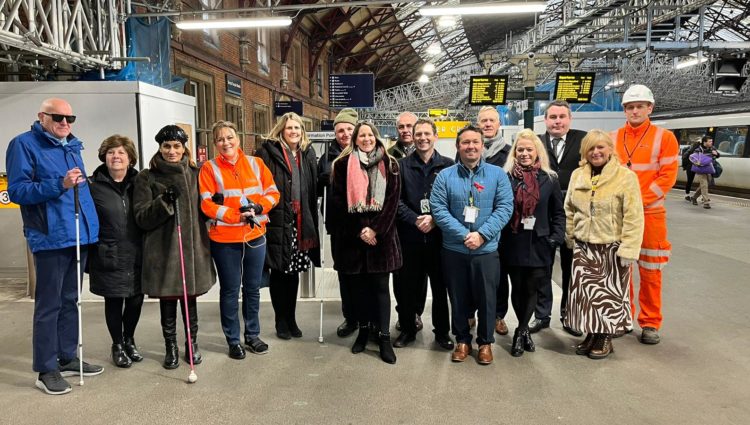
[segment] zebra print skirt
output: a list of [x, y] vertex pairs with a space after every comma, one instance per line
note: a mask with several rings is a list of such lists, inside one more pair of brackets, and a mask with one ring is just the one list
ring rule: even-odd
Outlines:
[[632, 330], [632, 319], [629, 287], [630, 283], [631, 267], [623, 267], [616, 254], [620, 242], [608, 244], [592, 244], [576, 241], [573, 251], [573, 267], [566, 312], [565, 322], [567, 326], [585, 333], [602, 333], [613, 334], [619, 331]]

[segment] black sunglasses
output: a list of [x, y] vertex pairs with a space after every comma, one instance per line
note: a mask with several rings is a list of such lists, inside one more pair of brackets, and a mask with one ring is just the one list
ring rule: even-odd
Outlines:
[[69, 125], [76, 121], [76, 116], [74, 115], [67, 115], [42, 112], [42, 114], [46, 115], [51, 117], [53, 121], [59, 123], [63, 121], [63, 119], [65, 119]]

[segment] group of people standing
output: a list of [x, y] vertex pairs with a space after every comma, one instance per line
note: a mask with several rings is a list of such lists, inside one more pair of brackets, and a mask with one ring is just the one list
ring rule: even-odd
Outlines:
[[[197, 297], [208, 292], [219, 275], [221, 324], [231, 359], [245, 359], [246, 349], [263, 355], [269, 348], [260, 338], [259, 289], [268, 280], [274, 310], [276, 335], [283, 340], [302, 337], [295, 314], [300, 272], [321, 264], [317, 198], [322, 195], [325, 224], [340, 285], [344, 321], [336, 332], [343, 338], [358, 330], [351, 352], [362, 353], [371, 339], [377, 342], [382, 361], [396, 363], [394, 348], [408, 347], [419, 333], [429, 278], [435, 343], [460, 363], [472, 355], [472, 327], [476, 326], [477, 363], [492, 364], [494, 334], [507, 335], [508, 293], [518, 319], [510, 350], [513, 357], [536, 350], [530, 334], [550, 326], [552, 303], [551, 275], [556, 250], [560, 247], [563, 278], [561, 317], [564, 329], [574, 335], [588, 334], [575, 350], [592, 358], [606, 358], [612, 351], [612, 339], [633, 330], [634, 300], [630, 266], [639, 261], [641, 343], [658, 344], [661, 319], [661, 270], [670, 255], [663, 196], [675, 182], [678, 160], [677, 143], [671, 132], [652, 125], [648, 119], [655, 101], [649, 89], [635, 84], [622, 96], [627, 124], [616, 133], [571, 131], [571, 108], [565, 101], [553, 101], [545, 112], [546, 133], [542, 137], [523, 129], [511, 145], [503, 141], [495, 108], [483, 108], [478, 115], [479, 126], [470, 125], [457, 132], [455, 161], [436, 152], [437, 130], [434, 122], [405, 112], [398, 117], [399, 141], [389, 149], [372, 123], [359, 120], [355, 110], [343, 109], [334, 120], [334, 139], [318, 162], [299, 115], [285, 113], [252, 157], [243, 153], [234, 123], [219, 120], [212, 128], [216, 156], [199, 167], [192, 161], [184, 129], [167, 124], [154, 136], [159, 148], [146, 169], [137, 173], [135, 143], [120, 134], [106, 138], [98, 150], [102, 163], [87, 180], [80, 154], [82, 143], [71, 134], [72, 107], [62, 99], [45, 100], [30, 131], [15, 137], [7, 151], [10, 199], [21, 205], [25, 234], [35, 258], [38, 278], [34, 318], [34, 370], [39, 373], [36, 386], [52, 395], [71, 391], [63, 376], [101, 374], [102, 368], [76, 358], [76, 244], [91, 276], [91, 292], [105, 297], [105, 320], [112, 339], [112, 363], [121, 368], [143, 360], [134, 338], [145, 294], [158, 299], [165, 346], [164, 368], [178, 367], [177, 305], [193, 344], [185, 343], [185, 359], [199, 365]], [[393, 272], [400, 335], [392, 342], [389, 279]], [[71, 213], [78, 201], [82, 227], [78, 239], [72, 232]], [[245, 344], [240, 337], [240, 291]]]

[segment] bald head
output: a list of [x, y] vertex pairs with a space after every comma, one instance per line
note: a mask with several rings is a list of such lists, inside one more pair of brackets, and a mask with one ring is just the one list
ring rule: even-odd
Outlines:
[[62, 119], [57, 123], [52, 117], [61, 115], [68, 116], [73, 116], [73, 111], [71, 105], [65, 100], [58, 98], [50, 98], [43, 101], [37, 115], [40, 123], [44, 129], [58, 139], [66, 138], [71, 132], [71, 124], [68, 119]]

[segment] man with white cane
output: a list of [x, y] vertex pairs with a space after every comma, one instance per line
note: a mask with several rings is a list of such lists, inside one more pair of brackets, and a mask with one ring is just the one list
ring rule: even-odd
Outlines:
[[[30, 130], [17, 136], [11, 141], [6, 154], [6, 167], [8, 174], [8, 192], [11, 200], [21, 206], [25, 237], [34, 256], [37, 280], [36, 284], [33, 326], [33, 370], [39, 373], [36, 386], [48, 394], [56, 395], [70, 392], [71, 388], [63, 376], [90, 376], [102, 373], [103, 367], [82, 362], [75, 351], [80, 346], [77, 307], [81, 275], [79, 264], [85, 264], [89, 245], [97, 242], [99, 224], [87, 181], [81, 154], [82, 142], [70, 133], [76, 118], [69, 103], [62, 99], [52, 98], [44, 101]], [[79, 210], [76, 214], [76, 200], [72, 189], [77, 186]], [[80, 223], [76, 233], [76, 215]]]

